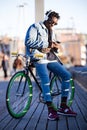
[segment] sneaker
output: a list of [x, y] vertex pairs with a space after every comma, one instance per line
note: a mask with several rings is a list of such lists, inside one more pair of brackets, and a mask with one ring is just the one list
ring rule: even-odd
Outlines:
[[52, 111], [54, 112], [49, 112], [48, 117], [48, 119], [53, 121], [54, 120], [58, 120], [59, 118], [58, 114], [56, 113], [58, 112]]
[[57, 109], [52, 102], [47, 102], [48, 110], [48, 119], [51, 120], [58, 120], [59, 118], [58, 114], [57, 113]]
[[66, 107], [60, 108], [58, 109], [57, 113], [61, 115], [70, 116], [76, 116], [78, 114], [74, 112], [67, 106]]

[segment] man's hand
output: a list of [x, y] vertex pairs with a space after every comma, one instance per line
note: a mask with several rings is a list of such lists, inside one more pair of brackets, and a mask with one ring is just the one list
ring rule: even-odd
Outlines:
[[49, 53], [51, 49], [52, 48], [43, 48], [39, 50], [40, 52], [45, 53]]
[[56, 42], [49, 42], [49, 44], [50, 44], [48, 48], [43, 48], [39, 50], [38, 48], [38, 50], [43, 53], [49, 53], [51, 49], [56, 49], [57, 50], [58, 49], [60, 45]]
[[51, 48], [55, 48], [58, 49], [59, 48], [59, 44], [56, 42], [52, 42], [51, 44]]

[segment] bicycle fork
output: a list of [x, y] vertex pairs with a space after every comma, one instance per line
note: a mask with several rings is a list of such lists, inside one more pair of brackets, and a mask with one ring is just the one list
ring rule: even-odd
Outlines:
[[23, 77], [22, 75], [21, 78], [19, 82], [18, 87], [16, 91], [16, 96], [23, 96], [23, 94], [24, 94], [27, 81], [27, 78], [25, 79], [23, 88], [21, 93], [20, 94], [21, 85]]

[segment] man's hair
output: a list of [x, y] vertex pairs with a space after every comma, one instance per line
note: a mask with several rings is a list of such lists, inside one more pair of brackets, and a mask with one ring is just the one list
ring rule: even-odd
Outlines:
[[53, 19], [52, 18], [52, 17], [56, 17], [58, 20], [60, 18], [59, 13], [58, 13], [54, 11], [50, 10], [45, 13], [46, 17]]

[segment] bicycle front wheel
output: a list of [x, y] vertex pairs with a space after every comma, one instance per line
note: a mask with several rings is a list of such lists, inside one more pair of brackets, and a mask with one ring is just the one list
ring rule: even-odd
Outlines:
[[10, 80], [8, 84], [7, 90], [6, 93], [6, 103], [8, 111], [11, 116], [15, 118], [20, 118], [24, 116], [27, 112], [30, 106], [32, 98], [32, 86], [31, 81], [28, 75], [26, 75], [24, 71], [20, 71], [16, 73], [15, 73]]
[[[51, 89], [50, 87], [51, 91], [51, 94], [55, 96], [58, 95], [58, 106], [60, 106], [61, 100], [61, 91], [62, 93], [61, 86], [61, 79], [59, 77], [55, 76], [54, 76], [51, 81], [50, 85]], [[72, 78], [70, 81], [70, 83], [69, 92], [67, 100], [67, 105], [70, 107], [72, 104], [74, 96], [75, 91], [74, 82]]]

